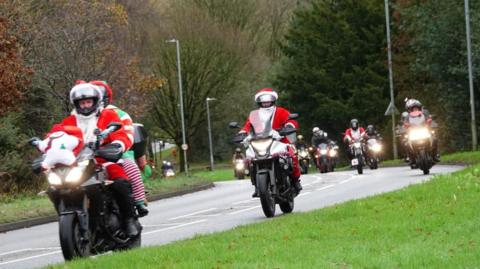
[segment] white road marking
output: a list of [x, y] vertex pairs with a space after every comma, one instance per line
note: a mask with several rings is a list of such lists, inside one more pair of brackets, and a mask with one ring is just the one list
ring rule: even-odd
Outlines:
[[143, 235], [147, 235], [156, 233], [165, 231], [174, 229], [179, 228], [186, 226], [203, 222], [204, 222], [208, 221], [205, 219], [201, 219], [203, 220], [199, 220], [192, 222], [186, 223], [174, 226], [168, 227], [162, 229], [146, 232], [141, 234]]
[[299, 194], [298, 197], [304, 196], [309, 194], [312, 192], [306, 192]]
[[176, 217], [168, 219], [169, 220], [174, 220], [187, 217], [192, 216], [206, 212], [215, 210], [218, 208], [211, 208], [209, 209], [198, 211], [188, 214]]
[[250, 202], [254, 200], [256, 200], [256, 198], [250, 198], [252, 199], [244, 200], [232, 203], [232, 205], [236, 205]]
[[244, 209], [228, 213], [227, 215], [233, 215], [247, 211], [258, 208], [262, 207], [260, 206], [253, 206], [255, 207], [251, 207]]
[[1, 253], [0, 252], [0, 256], [3, 256], [16, 253], [32, 251], [50, 250], [57, 250], [61, 248], [59, 247], [48, 247], [46, 248], [26, 248], [12, 251]]
[[14, 263], [28, 260], [33, 259], [50, 255], [57, 254], [61, 253], [60, 249], [59, 251], [50, 252], [38, 255], [31, 256], [29, 257], [18, 259], [9, 261], [0, 263], [0, 265], [4, 265]]
[[354, 179], [352, 178], [348, 179], [338, 182], [340, 183], [337, 184], [343, 184], [348, 182]]
[[334, 184], [330, 184], [332, 185], [328, 185], [320, 188], [315, 189], [318, 191], [323, 190], [333, 187], [334, 187]]
[[322, 179], [320, 176], [317, 176], [317, 179], [311, 183], [314, 184], [319, 183]]

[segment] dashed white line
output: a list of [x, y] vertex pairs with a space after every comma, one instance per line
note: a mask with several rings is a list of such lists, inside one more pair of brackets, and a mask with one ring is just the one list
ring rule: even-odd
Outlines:
[[168, 219], [170, 220], [174, 220], [187, 217], [192, 216], [206, 212], [215, 210], [218, 208], [212, 208], [204, 210], [194, 212], [189, 214], [184, 215]]
[[227, 215], [233, 215], [247, 211], [258, 208], [262, 207], [260, 206], [255, 206], [251, 207], [244, 209], [228, 213]]
[[60, 249], [59, 251], [50, 252], [38, 255], [31, 256], [29, 257], [18, 259], [9, 261], [0, 263], [0, 265], [4, 265], [19, 262], [24, 261], [41, 257], [50, 255], [57, 254], [61, 253]]
[[332, 185], [328, 185], [320, 188], [315, 189], [318, 191], [323, 190], [333, 187], [334, 187], [334, 184], [330, 184]]
[[298, 197], [304, 196], [309, 194], [312, 192], [306, 192], [299, 194]]
[[256, 200], [256, 198], [250, 198], [252, 199], [244, 200], [232, 203], [232, 205], [236, 205], [250, 202], [254, 200]]
[[4, 256], [6, 255], [18, 253], [23, 252], [33, 251], [50, 250], [57, 250], [61, 248], [59, 247], [47, 247], [45, 248], [26, 248], [12, 251], [1, 253], [0, 252], [0, 256]]
[[208, 221], [205, 219], [201, 219], [203, 220], [199, 220], [192, 222], [186, 223], [174, 226], [168, 227], [161, 229], [156, 230], [143, 233], [141, 234], [143, 235], [147, 235], [156, 233], [165, 231], [174, 229], [199, 223]]
[[338, 184], [343, 184], [348, 182], [352, 180], [354, 178], [349, 178], [351, 179], [347, 179], [339, 182]]

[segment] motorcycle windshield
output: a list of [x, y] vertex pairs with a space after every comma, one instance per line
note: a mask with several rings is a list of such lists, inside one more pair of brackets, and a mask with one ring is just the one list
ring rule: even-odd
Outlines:
[[84, 147], [79, 153], [77, 157], [77, 162], [80, 162], [86, 160], [92, 159], [92, 157], [94, 154], [94, 153], [92, 149], [88, 147]]
[[271, 125], [273, 114], [273, 109], [270, 113], [267, 111], [262, 111], [259, 109], [251, 112], [250, 111], [249, 119], [252, 129], [251, 127], [251, 132], [252, 132], [255, 138], [265, 138], [270, 136], [272, 131]]
[[328, 145], [323, 143], [319, 145], [318, 148], [321, 149], [327, 149], [328, 147]]
[[412, 126], [424, 126], [426, 121], [425, 117], [422, 112], [416, 113], [418, 112], [413, 112], [409, 114], [409, 124]]

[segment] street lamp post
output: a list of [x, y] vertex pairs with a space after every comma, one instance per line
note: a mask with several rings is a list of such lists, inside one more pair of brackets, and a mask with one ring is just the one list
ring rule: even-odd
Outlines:
[[469, 5], [469, 0], [464, 0], [465, 10], [466, 35], [467, 41], [467, 50], [469, 81], [470, 96], [471, 116], [471, 121], [472, 143], [472, 147], [473, 151], [477, 150], [477, 136], [475, 110], [475, 103], [473, 85], [473, 73], [472, 69], [471, 48], [470, 26]]
[[180, 47], [179, 40], [175, 39], [170, 39], [172, 40], [168, 40], [165, 42], [172, 43], [176, 43], [177, 63], [178, 77], [179, 93], [180, 107], [182, 134], [182, 147], [184, 158], [184, 169], [187, 176], [188, 176], [187, 151], [188, 147], [186, 143], [185, 124], [184, 114], [183, 95], [182, 83], [181, 70], [180, 49]]
[[209, 104], [209, 101], [213, 101], [217, 99], [215, 98], [211, 98], [207, 97], [206, 100], [207, 117], [208, 129], [209, 144], [210, 154], [210, 168], [212, 172], [214, 169], [213, 148], [212, 141], [211, 127], [210, 116]]
[[398, 155], [396, 142], [395, 129], [395, 107], [394, 103], [393, 80], [392, 62], [391, 45], [390, 32], [389, 9], [389, 5], [388, 0], [385, 0], [385, 5], [386, 27], [387, 38], [388, 58], [389, 77], [390, 95], [391, 109], [392, 123], [392, 135], [393, 151], [394, 159], [397, 159]]

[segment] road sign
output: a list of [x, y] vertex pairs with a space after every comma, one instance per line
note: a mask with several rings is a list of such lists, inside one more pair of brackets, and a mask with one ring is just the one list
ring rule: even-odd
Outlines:
[[182, 144], [181, 147], [183, 151], [184, 149], [184, 151], [188, 150], [188, 144]]
[[393, 103], [391, 102], [387, 108], [387, 110], [386, 110], [384, 115], [387, 116], [394, 114], [397, 115], [399, 114], [399, 112]]

